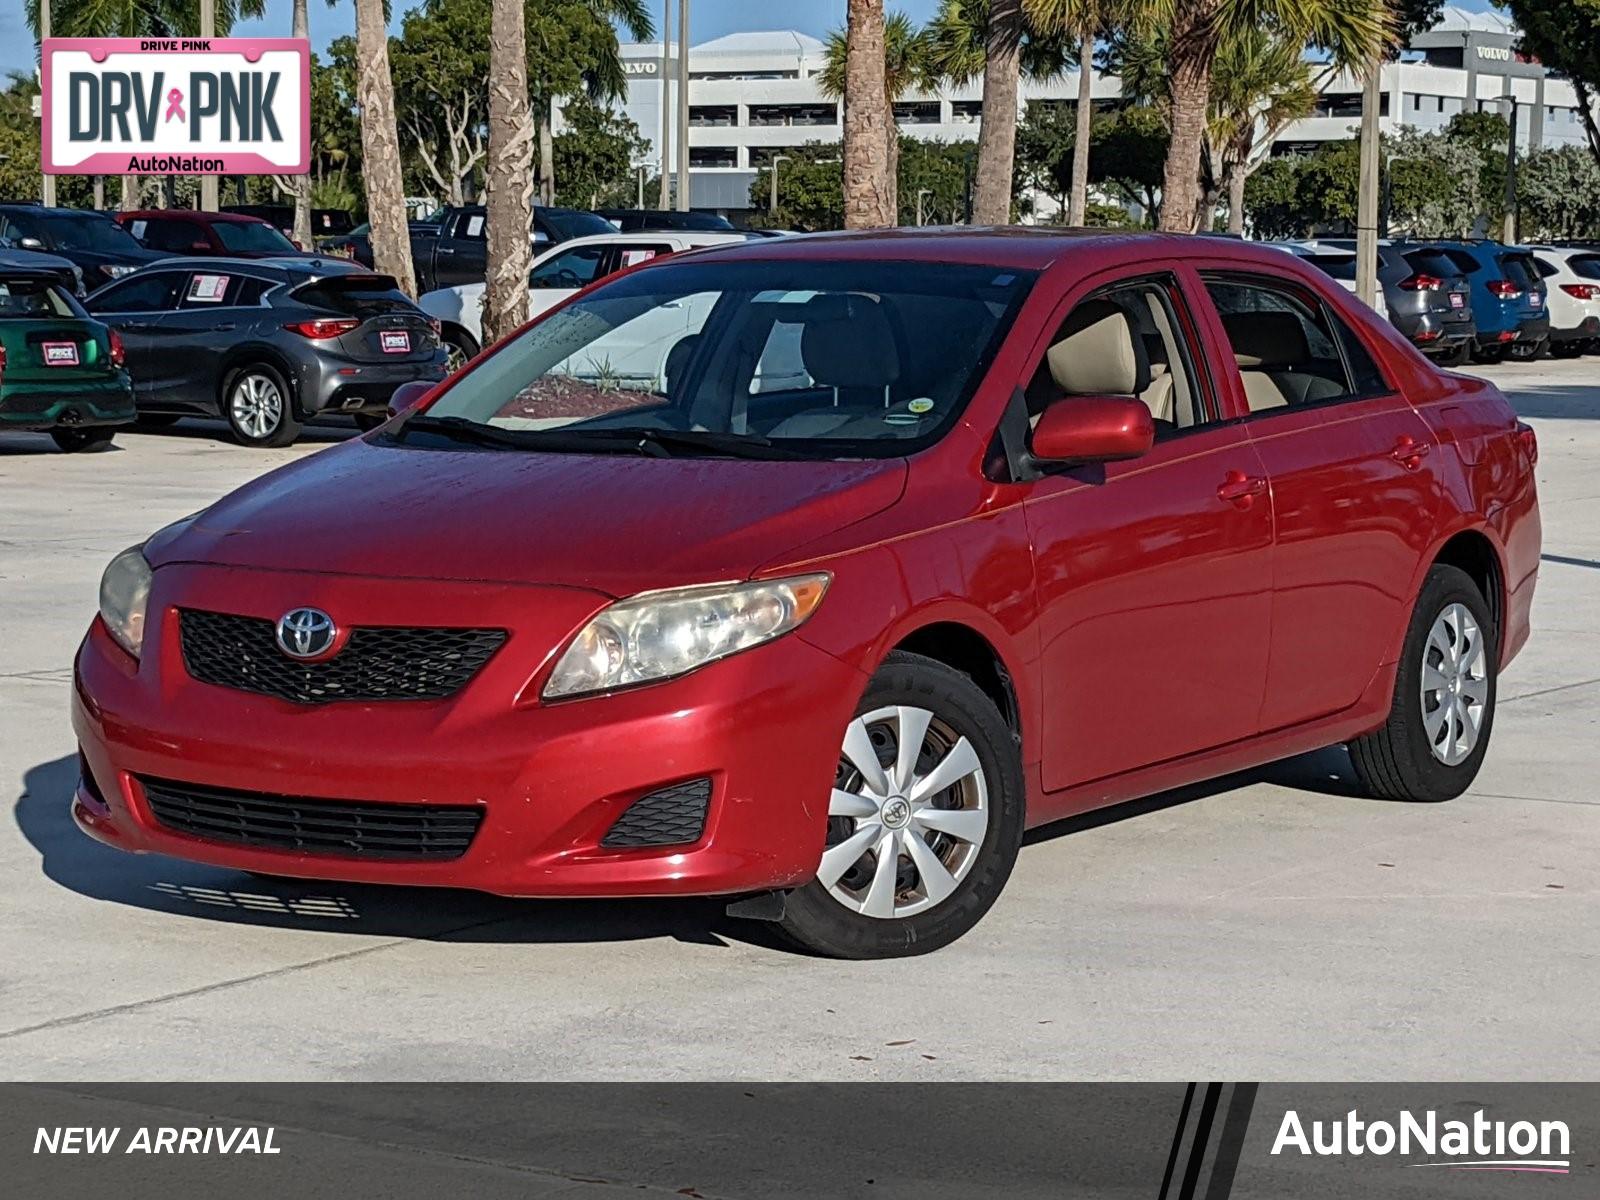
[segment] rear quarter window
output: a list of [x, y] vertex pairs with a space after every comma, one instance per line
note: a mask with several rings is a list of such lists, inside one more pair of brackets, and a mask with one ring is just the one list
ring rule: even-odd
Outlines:
[[1600, 255], [1576, 255], [1568, 259], [1568, 266], [1579, 276], [1590, 279], [1600, 279]]
[[1405, 262], [1415, 274], [1429, 275], [1444, 279], [1448, 279], [1463, 273], [1463, 268], [1443, 251], [1429, 249], [1410, 251], [1404, 255]]

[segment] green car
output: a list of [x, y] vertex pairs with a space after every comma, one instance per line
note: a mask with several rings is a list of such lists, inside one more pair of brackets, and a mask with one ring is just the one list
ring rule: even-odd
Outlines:
[[131, 380], [123, 366], [121, 338], [87, 313], [49, 272], [0, 266], [0, 431], [19, 430], [47, 431], [64, 452], [104, 449], [110, 444], [117, 427], [131, 424], [136, 417]]

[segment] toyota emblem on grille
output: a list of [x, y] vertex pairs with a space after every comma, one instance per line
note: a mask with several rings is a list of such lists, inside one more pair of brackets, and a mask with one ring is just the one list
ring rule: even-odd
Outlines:
[[276, 626], [276, 641], [285, 654], [297, 659], [308, 660], [324, 656], [333, 648], [337, 634], [337, 628], [332, 618], [321, 610], [303, 607], [291, 610], [280, 618]]

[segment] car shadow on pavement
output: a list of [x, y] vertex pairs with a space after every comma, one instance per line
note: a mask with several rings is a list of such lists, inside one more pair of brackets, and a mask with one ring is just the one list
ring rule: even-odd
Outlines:
[[[0, 431], [0, 457], [26, 457], [53, 456], [68, 457], [68, 453], [58, 448], [47, 433], [40, 433]], [[119, 452], [124, 448], [113, 443], [84, 457], [98, 457]], [[119, 435], [124, 431], [118, 429]]]
[[720, 947], [731, 941], [771, 944], [766, 927], [725, 917], [725, 899], [607, 900], [519, 900], [453, 889], [397, 887], [263, 877], [156, 855], [132, 855], [102, 845], [78, 830], [68, 811], [79, 774], [75, 755], [39, 764], [26, 772], [14, 815], [20, 832], [39, 854], [46, 878], [86, 898], [178, 916], [247, 925], [438, 941], [498, 943], [582, 943], [635, 941], [660, 938]]
[[[119, 430], [118, 436], [191, 439], [204, 439], [237, 445], [227, 423], [219, 418], [196, 417], [180, 419], [176, 424], [160, 426], [130, 426]], [[296, 439], [296, 444], [328, 444], [340, 442], [355, 437], [360, 432], [348, 417], [333, 417], [305, 424]]]
[[1024, 838], [1024, 846], [1046, 842], [1218, 795], [1257, 783], [1268, 783], [1291, 789], [1333, 796], [1367, 799], [1354, 774], [1347, 751], [1341, 744], [1258, 767], [1074, 816], [1031, 829]]
[[1510, 378], [1497, 378], [1492, 381], [1502, 388], [1516, 413], [1523, 418], [1546, 419], [1600, 419], [1600, 395], [1593, 384], [1543, 384], [1530, 381], [1525, 383]]

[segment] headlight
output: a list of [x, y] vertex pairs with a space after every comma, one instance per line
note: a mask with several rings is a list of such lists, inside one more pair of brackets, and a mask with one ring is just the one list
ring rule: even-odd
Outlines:
[[140, 545], [126, 549], [111, 560], [102, 577], [99, 596], [100, 615], [115, 640], [133, 656], [138, 657], [142, 648], [147, 602], [153, 573]]
[[681, 675], [715, 660], [782, 636], [804, 623], [820, 604], [831, 576], [821, 573], [791, 578], [737, 585], [713, 585], [643, 593], [614, 603], [590, 620], [566, 649], [544, 689], [546, 699], [574, 696]]
[[101, 268], [109, 278], [116, 279], [130, 274], [137, 269], [135, 266], [123, 264], [106, 264]]

